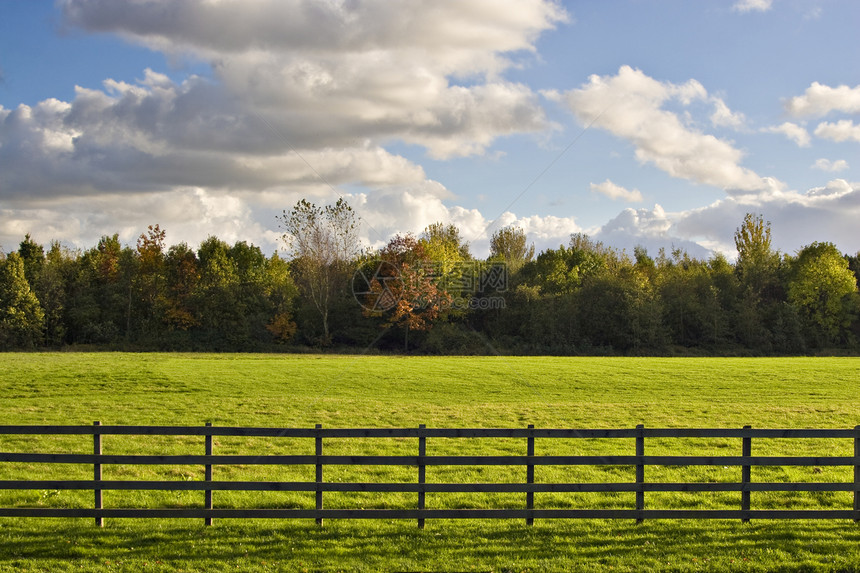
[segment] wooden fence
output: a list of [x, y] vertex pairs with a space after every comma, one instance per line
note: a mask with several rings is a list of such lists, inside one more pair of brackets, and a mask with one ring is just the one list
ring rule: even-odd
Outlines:
[[[860, 522], [860, 425], [852, 429], [690, 429], [590, 429], [434, 429], [425, 427], [392, 429], [298, 429], [231, 427], [103, 426], [97, 422], [91, 426], [0, 426], [0, 435], [92, 435], [93, 453], [0, 453], [0, 462], [39, 464], [87, 464], [93, 467], [93, 480], [0, 480], [0, 490], [93, 490], [93, 508], [46, 508], [20, 507], [0, 508], [0, 517], [92, 517], [100, 527], [104, 518], [201, 518], [210, 526], [213, 518], [309, 518], [322, 524], [324, 518], [353, 519], [415, 519], [422, 528], [426, 518], [497, 518], [533, 520], [551, 518], [652, 519], [852, 519]], [[103, 455], [102, 438], [115, 435], [136, 436], [203, 436], [205, 444], [201, 455]], [[314, 455], [217, 455], [212, 451], [213, 437], [304, 438], [315, 440]], [[751, 492], [853, 492], [853, 509], [751, 509]], [[179, 508], [103, 508], [102, 492], [108, 490], [203, 491], [203, 506]], [[315, 509], [216, 508], [212, 498], [215, 491], [315, 492]], [[852, 440], [854, 456], [752, 456], [753, 439], [802, 439], [806, 438]], [[427, 483], [427, 466], [525, 466], [527, 476], [523, 483]], [[635, 468], [635, 481], [615, 483], [535, 483], [536, 466], [626, 466]], [[535, 494], [565, 492], [635, 492], [635, 506], [627, 509], [535, 509]], [[314, 466], [315, 481], [213, 481], [213, 465], [255, 465]], [[522, 440], [523, 455], [427, 455], [427, 441], [439, 438], [506, 438]], [[324, 455], [323, 443], [326, 438], [417, 438], [416, 455]], [[646, 494], [653, 492], [741, 492], [737, 509], [646, 509]], [[130, 465], [195, 465], [204, 467], [203, 481], [102, 480], [102, 467], [109, 464]], [[853, 467], [853, 482], [752, 482], [751, 469], [765, 466]], [[741, 482], [673, 483], [645, 481], [648, 466], [740, 466]], [[397, 492], [418, 494], [415, 507], [396, 509], [324, 509], [324, 492]], [[740, 455], [645, 455], [648, 438], [665, 440], [679, 438], [740, 439]], [[535, 455], [535, 440], [598, 438], [630, 440], [631, 455]], [[426, 493], [524, 493], [521, 507], [501, 509], [426, 509]], [[325, 481], [325, 466], [397, 466], [414, 468], [417, 481], [410, 483], [349, 483]]]

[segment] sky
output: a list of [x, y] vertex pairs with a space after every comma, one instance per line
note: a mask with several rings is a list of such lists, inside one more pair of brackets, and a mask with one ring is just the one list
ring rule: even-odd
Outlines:
[[150, 224], [166, 230], [168, 243], [195, 246], [210, 236], [255, 244], [268, 253], [284, 249], [277, 217], [302, 198], [322, 206], [344, 197], [359, 215], [364, 246], [379, 247], [397, 233], [418, 233], [435, 221], [456, 225], [476, 256], [485, 258], [492, 233], [508, 225], [520, 226], [539, 251], [568, 243], [571, 233], [582, 233], [619, 249], [684, 249], [695, 257], [736, 256], [733, 235], [749, 212], [771, 222], [774, 248], [791, 255], [812, 242], [831, 242], [848, 255], [860, 251], [860, 3], [855, 0], [273, 0], [0, 0], [0, 251], [14, 251], [26, 233], [45, 246], [55, 239], [73, 248], [91, 249], [102, 236], [115, 234], [131, 246]]

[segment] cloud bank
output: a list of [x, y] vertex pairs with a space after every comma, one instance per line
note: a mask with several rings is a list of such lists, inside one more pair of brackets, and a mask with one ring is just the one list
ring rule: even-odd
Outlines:
[[[228, 241], [249, 240], [271, 251], [279, 246], [275, 216], [303, 197], [322, 204], [345, 195], [364, 219], [364, 240], [379, 246], [394, 233], [417, 232], [436, 220], [457, 224], [477, 255], [485, 254], [489, 233], [512, 223], [524, 228], [538, 248], [557, 247], [573, 232], [586, 232], [620, 247], [682, 247], [705, 257], [711, 248], [732, 251], [731, 235], [747, 211], [761, 212], [774, 222], [774, 233], [792, 234], [791, 240], [831, 240], [840, 244], [857, 243], [854, 222], [860, 213], [858, 183], [836, 178], [804, 191], [794, 190], [765, 169], [749, 167], [749, 150], [730, 139], [735, 134], [777, 133], [801, 147], [860, 143], [860, 87], [815, 83], [782, 103], [787, 122], [762, 127], [693, 78], [679, 82], [664, 81], [632, 66], [621, 66], [616, 73], [577, 80], [573, 89], [539, 91], [511, 79], [512, 71], [539, 61], [538, 42], [542, 35], [573, 20], [560, 3], [550, 0], [331, 0], [207, 0], [169, 1], [63, 0], [58, 4], [64, 26], [85, 32], [117, 35], [175, 59], [201, 62], [209, 72], [175, 80], [155, 70], [143, 69], [134, 83], [105, 79], [100, 89], [78, 88], [70, 101], [51, 99], [0, 111], [0, 244], [8, 251], [28, 232], [41, 242], [62, 238], [84, 248], [94, 245], [100, 234], [118, 232], [130, 244], [146, 225], [158, 223], [169, 232], [168, 241], [195, 245], [212, 233]], [[661, 207], [624, 209], [608, 222], [585, 228], [574, 217], [506, 212], [495, 221], [477, 209], [460, 206], [454, 193], [428, 176], [421, 164], [396, 153], [394, 143], [420, 147], [429, 158], [442, 161], [494, 155], [493, 145], [508, 136], [530, 134], [543, 139], [561, 130], [544, 107], [560, 104], [578, 124], [599, 130], [629, 145], [638, 164], [706, 190], [722, 189], [725, 198], [695, 210], [668, 212]], [[577, 192], [601, 201], [643, 202], [654, 190], [619, 186], [608, 172]], [[847, 160], [821, 158], [807, 168], [834, 174], [849, 169]], [[746, 0], [733, 4], [737, 12], [767, 12], [771, 1]], [[799, 227], [828, 232], [806, 238]]]

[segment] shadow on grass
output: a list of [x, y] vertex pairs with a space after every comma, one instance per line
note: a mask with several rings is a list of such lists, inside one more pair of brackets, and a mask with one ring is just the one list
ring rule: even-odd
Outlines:
[[370, 569], [425, 570], [586, 570], [612, 567], [618, 570], [663, 570], [860, 571], [860, 527], [852, 522], [737, 522], [653, 521], [637, 525], [630, 522], [590, 521], [538, 521], [533, 528], [516, 521], [431, 521], [423, 531], [408, 521], [353, 522], [329, 520], [322, 529], [308, 521], [218, 521], [212, 528], [186, 521], [151, 520], [146, 522], [110, 519], [104, 529], [98, 529], [88, 520], [31, 520], [0, 520], [0, 567], [39, 570], [38, 563], [83, 561], [93, 563], [185, 563], [190, 570], [210, 570], [224, 563], [277, 563], [313, 570]]

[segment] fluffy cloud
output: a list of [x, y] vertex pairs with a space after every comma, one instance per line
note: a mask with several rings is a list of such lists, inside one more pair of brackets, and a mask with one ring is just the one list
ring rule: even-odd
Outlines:
[[593, 183], [589, 186], [591, 190], [606, 196], [614, 200], [623, 200], [629, 202], [641, 202], [643, 199], [641, 192], [637, 189], [630, 190], [618, 185], [608, 179], [598, 185]]
[[[38, 202], [10, 202], [10, 209], [0, 209], [3, 222], [0, 243], [7, 250], [14, 248], [27, 232], [37, 241], [44, 244], [57, 239], [67, 240], [73, 247], [88, 248], [94, 246], [101, 235], [117, 233], [122, 242], [132, 245], [148, 224], [158, 224], [168, 232], [167, 240], [172, 244], [186, 242], [194, 246], [211, 234], [229, 242], [253, 239], [254, 243], [269, 249], [277, 249], [277, 233], [260, 224], [255, 218], [252, 206], [241, 198], [197, 188], [183, 188], [143, 194], [103, 194], [85, 197], [56, 198], [48, 206]], [[151, 219], [141, 220], [142, 212]]]
[[710, 117], [711, 123], [716, 127], [729, 127], [735, 129], [741, 129], [745, 127], [746, 122], [746, 118], [743, 113], [733, 111], [727, 106], [723, 100], [717, 98], [714, 102], [714, 111]]
[[677, 234], [674, 228], [674, 222], [678, 215], [669, 214], [658, 204], [652, 209], [626, 209], [599, 229], [594, 235], [595, 239], [632, 253], [635, 247], [644, 247], [650, 254], [655, 255], [662, 249], [670, 253], [674, 249], [681, 249], [686, 251], [694, 257], [706, 258], [711, 254], [708, 249], [696, 243]]
[[829, 139], [837, 142], [852, 141], [860, 142], [860, 125], [855, 124], [850, 120], [841, 120], [835, 123], [824, 122], [818, 125], [815, 131], [815, 135], [820, 138]]
[[[347, 145], [356, 138], [399, 139], [425, 146], [435, 158], [481, 154], [496, 137], [515, 133], [541, 131], [548, 125], [536, 97], [524, 86], [504, 81], [499, 74], [512, 64], [508, 54], [533, 51], [537, 36], [567, 17], [556, 3], [543, 0], [471, 1], [467, 7], [455, 0], [411, 2], [403, 0], [367, 0], [363, 2], [318, 2], [307, 0], [247, 0], [117, 3], [110, 0], [67, 0], [63, 5], [66, 20], [87, 30], [118, 33], [165, 53], [189, 54], [213, 63], [216, 76], [231, 99], [251, 108], [290, 140], [316, 139], [319, 145]], [[451, 82], [460, 78], [468, 79], [469, 87]]]
[[[568, 18], [564, 10], [553, 0], [481, 0], [466, 4], [453, 0], [380, 0], [319, 2], [308, 0], [191, 0], [179, 3], [166, 1], [60, 0], [65, 24], [92, 32], [117, 34], [173, 57], [191, 58], [211, 66], [212, 78], [192, 76], [180, 82], [148, 69], [134, 84], [106, 79], [101, 90], [78, 88], [72, 101], [47, 100], [35, 105], [0, 110], [0, 207], [5, 218], [0, 241], [9, 246], [27, 231], [43, 242], [59, 237], [83, 246], [92, 245], [100, 233], [119, 231], [124, 240], [133, 240], [148, 222], [184, 230], [170, 239], [195, 243], [213, 232], [228, 240], [241, 237], [270, 248], [275, 247], [274, 215], [303, 196], [323, 204], [344, 193], [363, 197], [368, 223], [384, 230], [417, 231], [437, 220], [451, 221], [479, 238], [487, 222], [478, 212], [444, 205], [450, 194], [441, 184], [428, 179], [420, 166], [384, 149], [393, 140], [424, 146], [430, 156], [441, 158], [481, 154], [500, 136], [546, 130], [549, 126], [539, 99], [528, 87], [505, 80], [502, 73], [533, 55], [538, 35]], [[140, 221], [143, 212], [154, 221]]]
[[849, 168], [847, 161], [842, 159], [834, 161], [829, 160], [825, 158], [820, 158], [813, 163], [813, 168], [825, 171], [836, 172], [844, 170]]
[[[814, 81], [803, 95], [791, 98], [785, 102], [785, 108], [788, 113], [796, 117], [823, 117], [833, 113], [852, 114], [860, 114], [860, 85], [852, 88], [846, 85], [841, 85], [834, 88]], [[860, 142], [860, 126], [849, 119], [841, 119], [835, 122], [822, 122], [816, 128], [814, 133], [817, 137], [838, 142], [852, 141]]]
[[653, 256], [661, 247], [669, 251], [675, 248], [683, 249], [693, 256], [707, 258], [720, 251], [732, 260], [737, 254], [731, 237], [741, 224], [746, 213], [759, 213], [772, 223], [773, 243], [785, 252], [791, 254], [816, 241], [830, 241], [849, 254], [857, 251], [856, 222], [860, 216], [860, 182], [850, 182], [843, 179], [834, 179], [821, 186], [802, 192], [791, 191], [760, 197], [753, 201], [746, 197], [727, 197], [708, 206], [669, 214], [658, 204], [652, 209], [626, 209], [592, 234], [596, 239], [631, 252], [635, 246], [644, 246]]
[[744, 154], [729, 142], [705, 133], [687, 125], [679, 114], [663, 108], [671, 102], [687, 106], [696, 101], [712, 101], [704, 87], [694, 79], [680, 85], [658, 81], [631, 67], [623, 66], [615, 76], [591, 76], [588, 83], [582, 87], [562, 94], [546, 92], [547, 97], [564, 102], [583, 124], [600, 128], [630, 141], [636, 148], [636, 156], [642, 163], [651, 163], [672, 176], [722, 188], [730, 192], [757, 193], [779, 188], [782, 184], [772, 179], [762, 177], [739, 164]]
[[537, 249], [554, 248], [561, 244], [566, 244], [571, 233], [583, 231], [573, 217], [539, 216], [519, 217], [511, 212], [505, 212], [494, 220], [488, 218], [477, 209], [468, 209], [458, 206], [447, 206], [431, 192], [421, 186], [409, 188], [395, 188], [364, 194], [358, 194], [349, 198], [362, 218], [362, 235], [367, 244], [377, 247], [384, 245], [388, 238], [396, 234], [418, 233], [431, 224], [438, 222], [451, 223], [458, 227], [464, 240], [470, 243], [472, 253], [481, 258], [489, 254], [489, 239], [496, 230], [512, 225], [521, 228]]
[[794, 117], [822, 117], [834, 111], [853, 114], [860, 113], [860, 85], [853, 88], [846, 85], [841, 85], [835, 88], [821, 84], [817, 82], [813, 82], [803, 95], [791, 98], [785, 102], [786, 111]]
[[118, 3], [112, 0], [62, 0], [61, 5], [67, 22], [90, 31], [119, 33], [159, 50], [170, 52], [192, 51], [207, 57], [232, 53], [312, 51], [317, 52], [363, 52], [400, 48], [433, 49], [434, 56], [468, 69], [474, 66], [453, 52], [470, 52], [484, 60], [488, 58], [487, 52], [533, 49], [533, 42], [539, 33], [568, 16], [558, 4], [539, 0], [475, 0], [465, 5], [457, 0], [364, 0], [360, 2], [337, 0], [322, 2], [308, 0], [189, 0], [179, 3], [164, 0]]
[[770, 10], [772, 6], [773, 0], [738, 0], [733, 6], [733, 10], [743, 13], [751, 12], [753, 11], [764, 12]]
[[785, 122], [782, 124], [764, 129], [765, 132], [782, 134], [787, 138], [795, 142], [800, 147], [809, 147], [811, 142], [811, 138], [807, 130], [801, 126], [791, 122]]
[[72, 103], [47, 100], [32, 108], [24, 104], [0, 117], [0, 165], [5, 166], [4, 198], [34, 197], [45, 194], [84, 195], [100, 192], [158, 192], [177, 187], [195, 186], [242, 192], [254, 192], [291, 185], [328, 186], [354, 182], [370, 185], [416, 183], [426, 178], [422, 168], [367, 141], [346, 148], [293, 144], [276, 129], [250, 113], [208, 107], [199, 112], [201, 90], [208, 93], [206, 83], [193, 78], [181, 85], [167, 84], [154, 87], [143, 82], [135, 86], [106, 81], [108, 91], [80, 90]]
[[[717, 244], [727, 239], [740, 224], [746, 212], [760, 213], [772, 223], [774, 245], [781, 245], [785, 252], [792, 253], [815, 241], [830, 241], [847, 252], [854, 252], [857, 248], [856, 222], [860, 214], [860, 183], [853, 183], [840, 179], [835, 179], [820, 187], [812, 188], [805, 192], [788, 192], [766, 198], [753, 205], [730, 197], [703, 208], [679, 214], [672, 229], [681, 236], [691, 238], [701, 244], [712, 243]], [[723, 245], [722, 250], [731, 255], [735, 249], [729, 245]]]

